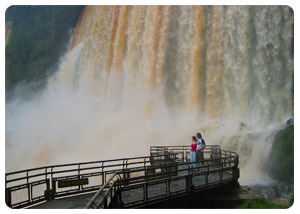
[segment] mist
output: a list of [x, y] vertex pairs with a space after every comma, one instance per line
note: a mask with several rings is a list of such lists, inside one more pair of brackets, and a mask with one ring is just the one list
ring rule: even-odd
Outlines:
[[[190, 145], [192, 136], [200, 131], [208, 145], [221, 145], [222, 149], [237, 152], [240, 156], [241, 184], [269, 183], [273, 182], [263, 170], [268, 159], [275, 133], [285, 126], [285, 121], [293, 116], [293, 61], [289, 51], [278, 53], [282, 50], [290, 50], [292, 20], [288, 19], [291, 15], [290, 9], [283, 7], [190, 7], [163, 6], [159, 7], [134, 6], [87, 7], [78, 24], [73, 36], [70, 48], [62, 58], [57, 71], [47, 79], [47, 86], [42, 90], [33, 92], [31, 97], [17, 96], [6, 103], [6, 172], [47, 165], [80, 162], [149, 155], [150, 146], [161, 145]], [[272, 23], [272, 31], [264, 30], [263, 26]], [[283, 27], [288, 32], [283, 39], [281, 34]], [[269, 11], [277, 14], [275, 18], [265, 13]], [[252, 17], [253, 11], [257, 14], [253, 21]], [[211, 19], [214, 15], [223, 19]], [[197, 23], [199, 16], [202, 21]], [[232, 23], [233, 18], [237, 23]], [[281, 25], [276, 25], [281, 20]]]
[[[136, 90], [132, 93], [132, 98], [121, 103], [119, 99], [107, 99], [94, 95], [87, 90], [70, 87], [57, 81], [58, 77], [70, 69], [76, 69], [71, 62], [75, 62], [80, 52], [80, 46], [78, 52], [77, 48], [66, 54], [56, 74], [49, 79], [47, 88], [24, 100], [21, 95], [6, 104], [6, 171], [11, 171], [40, 166], [84, 161], [101, 160], [126, 157], [149, 155], [150, 145], [189, 145], [191, 136], [197, 131], [197, 119], [191, 115], [187, 117], [180, 115], [174, 117], [159, 96], [150, 95], [140, 90]], [[150, 99], [155, 105], [148, 105]]]

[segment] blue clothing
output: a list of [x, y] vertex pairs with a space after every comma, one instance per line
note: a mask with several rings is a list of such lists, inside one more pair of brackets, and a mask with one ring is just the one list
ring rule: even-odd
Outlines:
[[195, 163], [192, 163], [192, 166], [195, 167], [196, 167], [196, 157], [196, 152], [190, 152], [190, 162], [195, 162]]

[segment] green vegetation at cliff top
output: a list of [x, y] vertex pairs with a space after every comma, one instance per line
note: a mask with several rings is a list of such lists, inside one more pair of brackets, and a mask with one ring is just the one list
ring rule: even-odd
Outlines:
[[76, 26], [77, 21], [84, 6], [11, 6], [6, 11], [6, 18], [5, 22], [11, 22], [12, 24], [10, 38], [5, 50], [6, 54], [5, 63], [6, 63], [5, 70], [6, 93], [7, 92], [14, 88], [19, 82], [32, 83], [42, 81], [56, 69], [60, 58], [67, 47], [68, 42], [72, 36], [72, 31]]
[[282, 205], [274, 203], [273, 203], [263, 198], [258, 198], [260, 199], [253, 199], [247, 200], [240, 204], [235, 207], [235, 208], [240, 209], [285, 209], [290, 207]]
[[270, 158], [270, 174], [277, 179], [281, 181], [289, 183], [293, 183], [294, 181], [294, 125], [289, 125], [289, 126], [282, 130], [277, 133], [274, 139], [274, 140], [271, 151]]

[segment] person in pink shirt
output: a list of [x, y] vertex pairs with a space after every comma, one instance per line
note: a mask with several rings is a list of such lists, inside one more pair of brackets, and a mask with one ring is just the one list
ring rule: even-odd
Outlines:
[[194, 136], [192, 136], [191, 150], [190, 153], [190, 160], [192, 167], [196, 167], [197, 163], [196, 165], [196, 154], [197, 142], [197, 138]]

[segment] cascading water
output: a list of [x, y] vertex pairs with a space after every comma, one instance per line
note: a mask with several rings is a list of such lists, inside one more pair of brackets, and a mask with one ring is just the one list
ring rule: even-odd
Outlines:
[[223, 148], [240, 152], [241, 166], [241, 181], [248, 183], [260, 182], [266, 177], [261, 167], [267, 160], [274, 134], [288, 118], [293, 117], [293, 14], [290, 7], [282, 6], [87, 6], [82, 14], [72, 40], [70, 50], [62, 60], [59, 71], [49, 79], [47, 90], [36, 99], [23, 103], [16, 101], [6, 104], [6, 150], [7, 170], [66, 162], [73, 162], [108, 159], [148, 154], [150, 145], [189, 145], [191, 136], [200, 130], [208, 144], [221, 144]]

